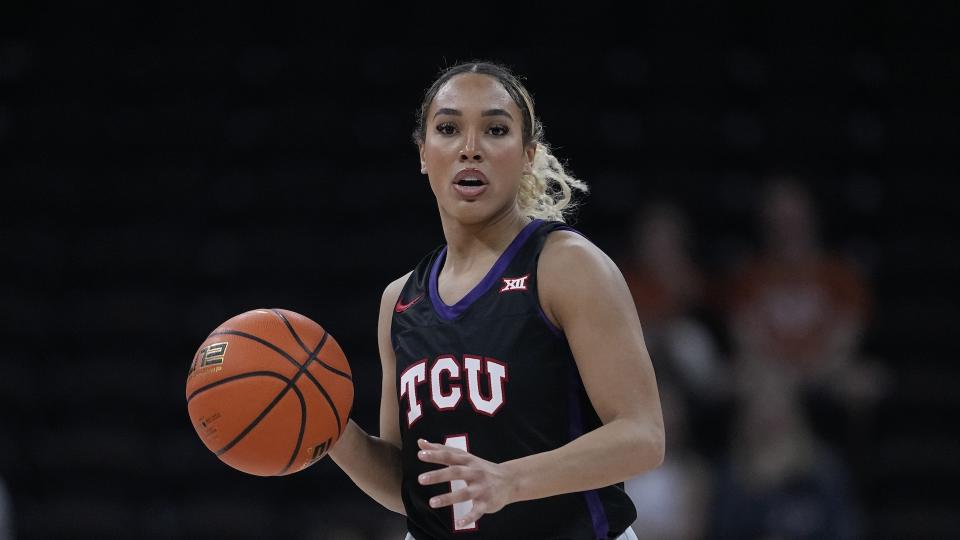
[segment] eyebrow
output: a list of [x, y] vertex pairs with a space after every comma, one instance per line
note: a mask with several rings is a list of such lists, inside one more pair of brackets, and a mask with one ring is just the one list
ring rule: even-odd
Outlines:
[[[503, 109], [489, 109], [481, 112], [481, 117], [496, 116], [505, 116], [513, 121], [512, 115], [507, 111]], [[451, 108], [442, 108], [437, 110], [434, 116], [435, 117], [442, 114], [445, 115], [462, 116], [462, 112], [460, 110]]]

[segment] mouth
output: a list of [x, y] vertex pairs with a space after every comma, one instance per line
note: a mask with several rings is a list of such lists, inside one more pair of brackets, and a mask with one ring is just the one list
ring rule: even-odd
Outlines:
[[464, 197], [470, 199], [475, 198], [482, 194], [486, 189], [489, 182], [484, 173], [477, 169], [463, 169], [454, 176], [453, 184], [454, 189]]

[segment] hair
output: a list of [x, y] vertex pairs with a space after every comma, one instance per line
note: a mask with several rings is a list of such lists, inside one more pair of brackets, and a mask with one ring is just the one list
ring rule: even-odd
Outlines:
[[456, 65], [442, 70], [434, 82], [426, 91], [418, 112], [413, 139], [418, 146], [424, 143], [426, 136], [426, 118], [430, 107], [440, 88], [454, 76], [466, 73], [484, 74], [498, 80], [520, 109], [523, 123], [523, 146], [536, 145], [536, 150], [530, 173], [525, 173], [521, 179], [517, 202], [521, 212], [527, 217], [561, 221], [575, 209], [576, 205], [573, 199], [573, 190], [585, 193], [589, 190], [587, 184], [571, 175], [554, 155], [544, 137], [543, 125], [535, 115], [533, 98], [517, 76], [507, 66], [487, 61], [475, 61]]

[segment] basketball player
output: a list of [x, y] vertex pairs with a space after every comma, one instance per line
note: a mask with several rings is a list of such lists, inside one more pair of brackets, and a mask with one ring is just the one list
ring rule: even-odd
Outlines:
[[593, 539], [636, 538], [628, 527], [637, 514], [623, 487], [623, 481], [660, 465], [664, 452], [664, 434], [656, 382], [633, 301], [619, 269], [602, 251], [561, 221], [573, 188], [585, 190], [585, 184], [569, 176], [546, 147], [529, 92], [506, 68], [489, 62], [458, 65], [443, 72], [426, 93], [414, 138], [419, 148], [421, 172], [427, 175], [436, 199], [446, 243], [426, 256], [413, 271], [385, 287], [378, 326], [383, 379], [379, 438], [366, 434], [352, 421], [329, 455], [360, 488], [386, 507], [407, 516], [408, 539]]

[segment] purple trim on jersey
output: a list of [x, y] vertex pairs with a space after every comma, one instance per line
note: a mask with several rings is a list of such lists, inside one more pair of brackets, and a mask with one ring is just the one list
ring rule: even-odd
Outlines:
[[587, 238], [585, 234], [578, 230], [568, 225], [561, 225], [563, 226], [559, 226], [554, 230], [563, 230], [572, 232], [577, 234], [585, 238], [586, 239]]
[[435, 310], [442, 319], [453, 320], [460, 315], [495, 284], [525, 242], [535, 231], [543, 220], [535, 219], [523, 228], [500, 256], [482, 280], [462, 299], [452, 306], [447, 305], [439, 296], [437, 284], [439, 272], [448, 250], [445, 245], [434, 262], [430, 275], [429, 284], [429, 292], [431, 301]]
[[544, 322], [551, 332], [555, 334], [558, 338], [562, 338], [564, 335], [563, 331], [558, 327], [547, 317], [538, 301], [538, 312], [540, 316]]
[[[539, 315], [550, 330], [558, 337], [562, 338], [564, 334], [563, 330], [556, 325], [548, 318], [543, 310], [542, 306], [538, 301], [537, 306]], [[567, 225], [563, 225], [555, 228], [554, 231], [559, 230], [564, 230], [573, 232], [586, 238], [581, 232]]]
[[[570, 374], [569, 411], [570, 427], [570, 439], [574, 440], [584, 434], [581, 406], [580, 408], [580, 392], [583, 387], [574, 365], [571, 369]], [[592, 490], [583, 492], [590, 515], [596, 539], [607, 539], [609, 531], [609, 523], [597, 490]]]

